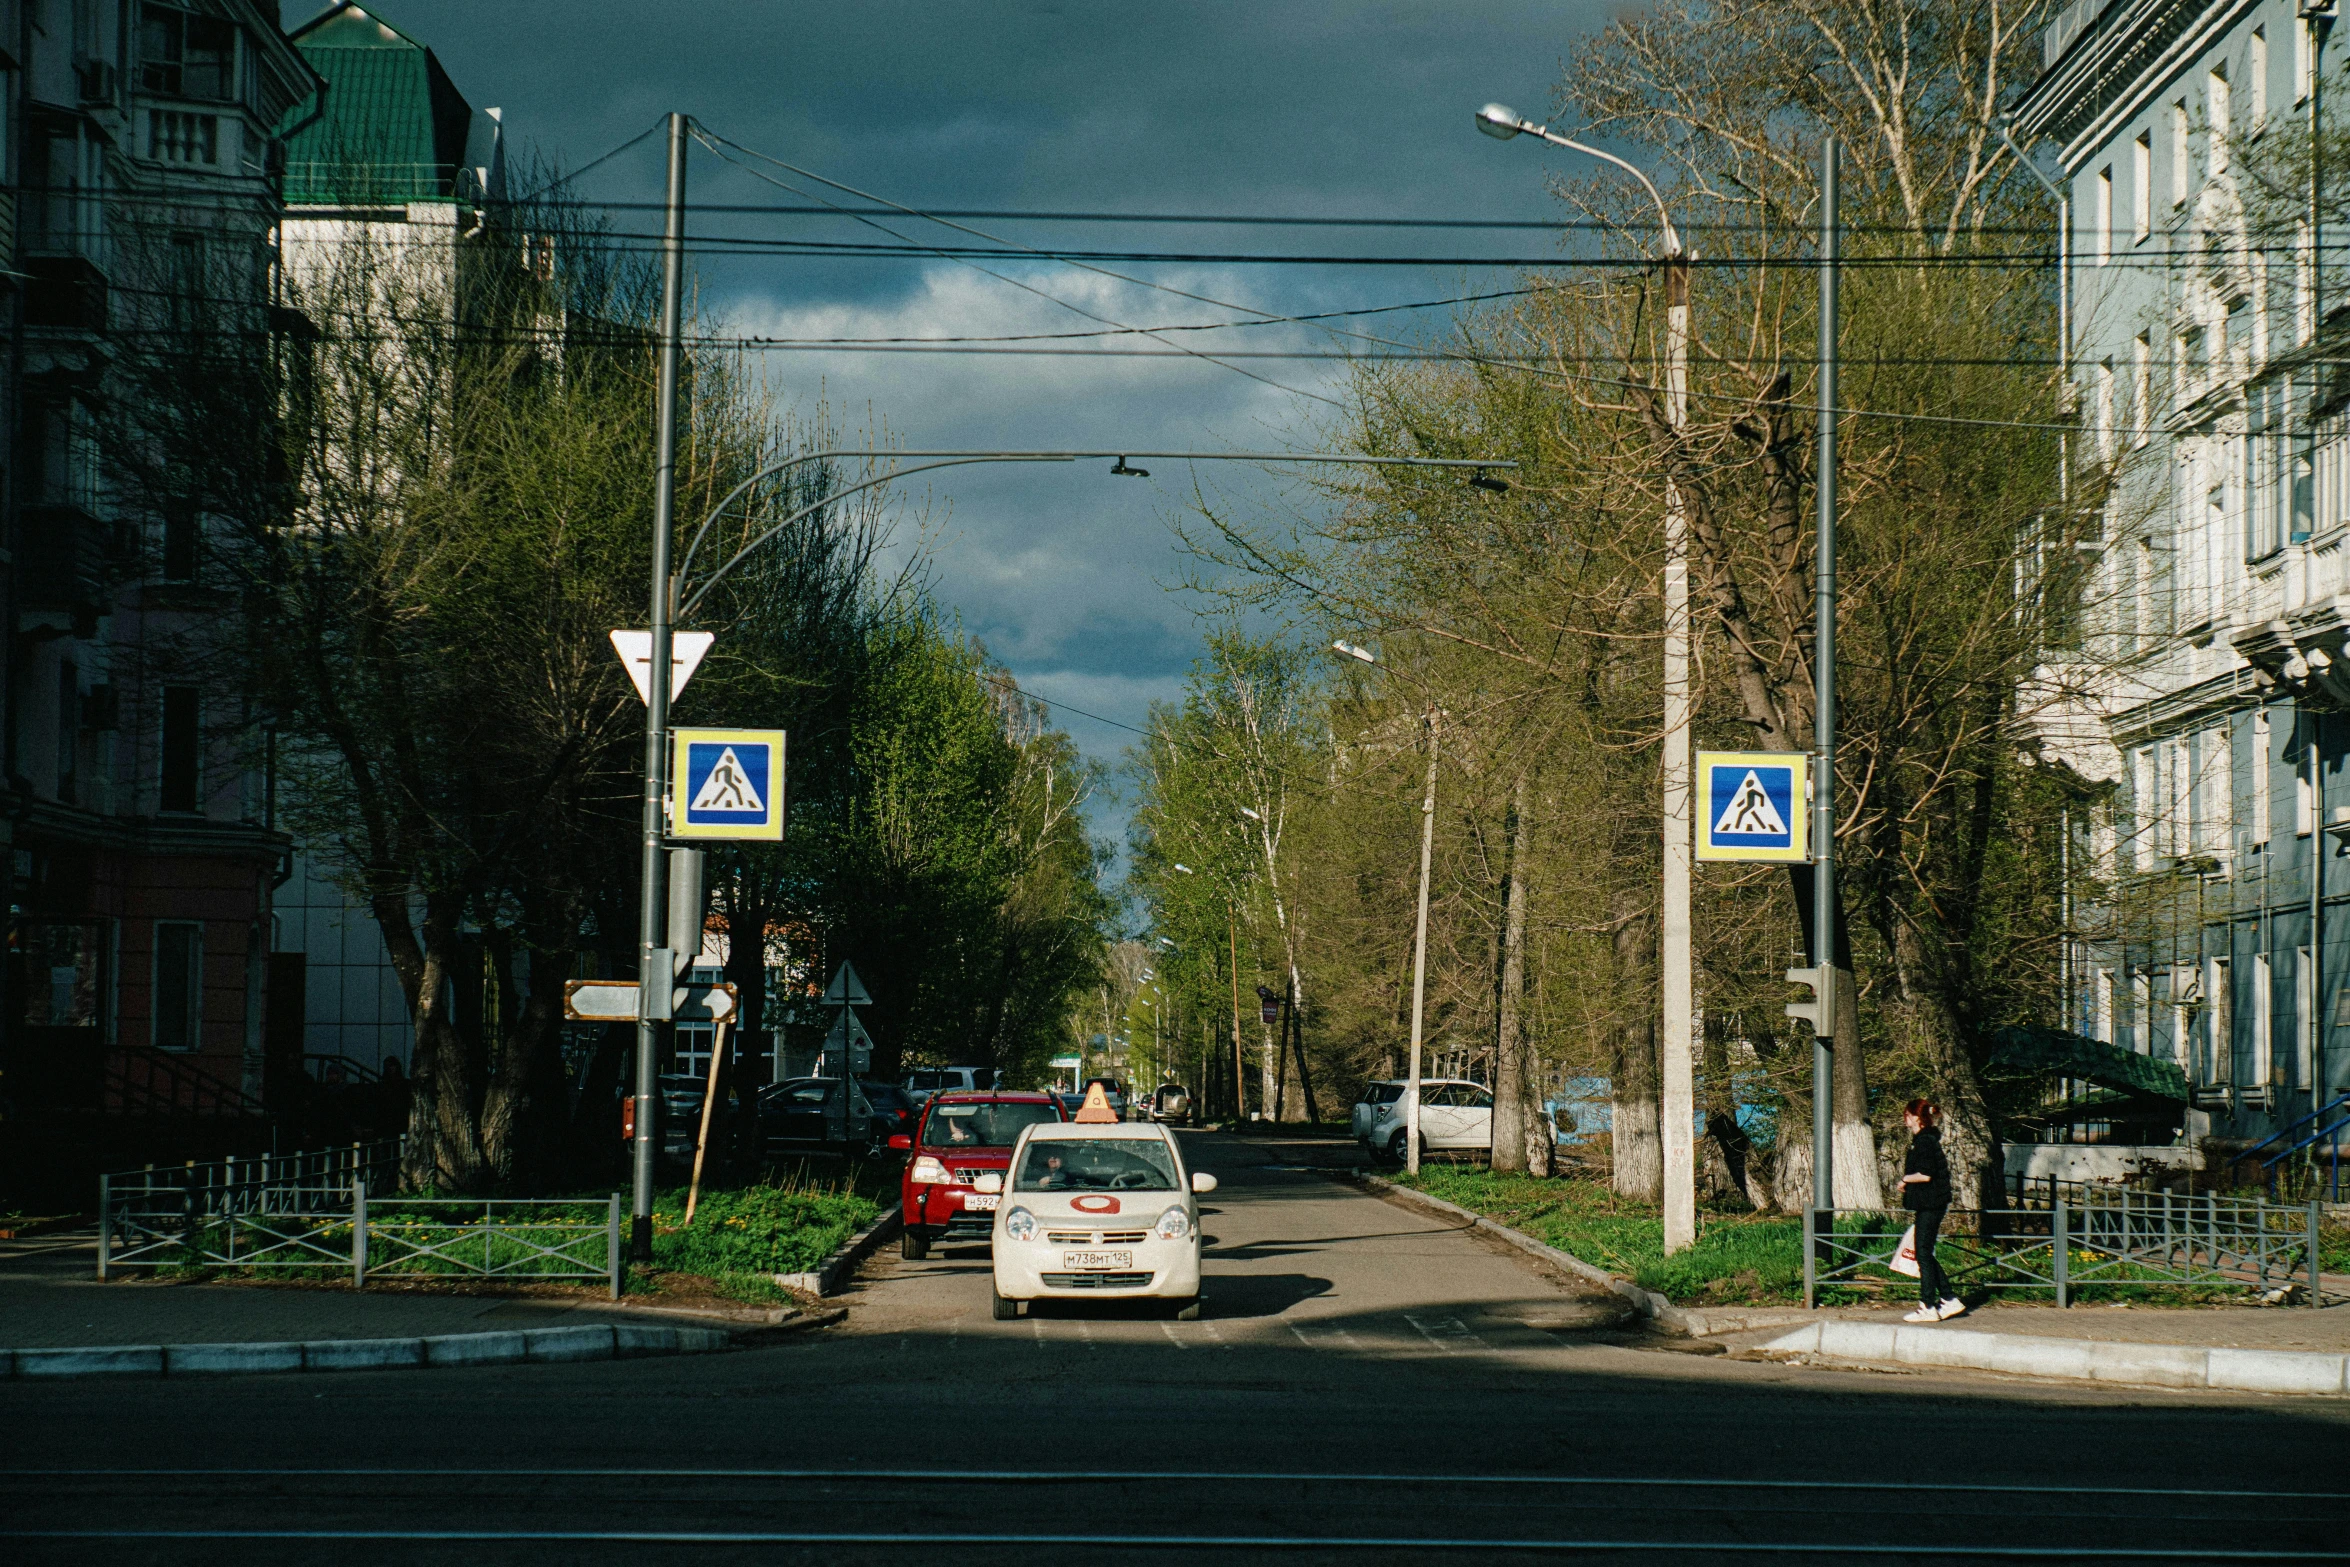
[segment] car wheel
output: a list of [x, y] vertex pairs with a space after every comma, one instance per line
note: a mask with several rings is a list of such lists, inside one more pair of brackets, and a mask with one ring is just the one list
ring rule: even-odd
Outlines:
[[993, 1303], [993, 1319], [999, 1321], [1007, 1321], [1016, 1319], [1019, 1313], [1019, 1303], [993, 1293], [993, 1288], [991, 1283], [991, 1291]]
[[[1407, 1141], [1407, 1133], [1399, 1130], [1389, 1140], [1386, 1152], [1387, 1161], [1391, 1164], [1400, 1167], [1408, 1164]], [[1425, 1153], [1426, 1146], [1424, 1137], [1422, 1143], [1422, 1152]]]
[[929, 1246], [928, 1238], [909, 1226], [901, 1232], [901, 1257], [910, 1260], [920, 1260], [926, 1257]]
[[1198, 1321], [1201, 1315], [1202, 1300], [1196, 1295], [1179, 1303], [1174, 1314], [1176, 1320], [1185, 1321]]

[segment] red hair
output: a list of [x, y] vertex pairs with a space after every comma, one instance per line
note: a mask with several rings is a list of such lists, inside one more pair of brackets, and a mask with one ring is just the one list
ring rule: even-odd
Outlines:
[[1917, 1119], [1923, 1127], [1930, 1128], [1938, 1126], [1942, 1119], [1942, 1111], [1931, 1101], [1924, 1098], [1912, 1098], [1904, 1107], [1905, 1116]]

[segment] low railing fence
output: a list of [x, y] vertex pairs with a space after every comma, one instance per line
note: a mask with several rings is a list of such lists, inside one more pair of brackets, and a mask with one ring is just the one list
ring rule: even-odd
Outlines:
[[397, 1188], [404, 1139], [390, 1139], [281, 1154], [260, 1154], [113, 1173], [100, 1177], [100, 1211], [174, 1212], [185, 1218], [226, 1213], [299, 1212], [312, 1205], [335, 1211], [349, 1208], [351, 1189], [360, 1182], [380, 1192]]
[[102, 1190], [97, 1271], [101, 1281], [120, 1271], [225, 1269], [332, 1277], [347, 1274], [355, 1289], [377, 1280], [604, 1281], [615, 1300], [622, 1291], [620, 1196], [608, 1200], [398, 1197], [371, 1201], [366, 1181], [354, 1181], [340, 1187], [271, 1187], [270, 1200], [201, 1208], [167, 1189]]
[[[2319, 1236], [2321, 1204], [2283, 1205], [2256, 1200], [2120, 1189], [2088, 1188], [2078, 1197], [2059, 1196], [2046, 1206], [1950, 1211], [1936, 1253], [1954, 1291], [2047, 1291], [2063, 1307], [2082, 1289], [2147, 1289], [2195, 1286], [2244, 1288], [2266, 1294], [2299, 1284], [2311, 1306], [2322, 1304]], [[1913, 1215], [1897, 1209], [1834, 1209], [1805, 1213], [1805, 1304], [1816, 1307], [1822, 1287], [1865, 1281], [1908, 1281], [1889, 1266]]]

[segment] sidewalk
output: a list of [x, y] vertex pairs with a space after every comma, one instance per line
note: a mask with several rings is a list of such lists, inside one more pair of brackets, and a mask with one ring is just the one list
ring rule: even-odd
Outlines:
[[474, 1296], [398, 1290], [227, 1284], [180, 1284], [144, 1281], [95, 1282], [95, 1240], [87, 1231], [0, 1242], [0, 1349], [410, 1338], [607, 1323], [680, 1322], [682, 1317], [628, 1310], [593, 1296], [580, 1299]]
[[[2338, 1355], [2350, 1354], [2350, 1304], [2314, 1309], [2303, 1306], [2183, 1308], [2081, 1304], [2061, 1310], [2049, 1305], [1992, 1303], [1975, 1308], [1944, 1326], [1983, 1332], [2061, 1338], [2093, 1342], [2178, 1345], [2211, 1348], [2282, 1350]], [[1828, 1309], [1814, 1314], [1819, 1318], [1895, 1325], [1916, 1303], [1904, 1300], [1888, 1306]]]

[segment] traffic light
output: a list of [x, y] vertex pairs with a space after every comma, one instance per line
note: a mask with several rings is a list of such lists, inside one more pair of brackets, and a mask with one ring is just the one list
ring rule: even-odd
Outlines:
[[1817, 1038], [1832, 1038], [1835, 1032], [1835, 1009], [1836, 971], [1831, 965], [1811, 968], [1794, 968], [1787, 971], [1786, 978], [1789, 983], [1808, 986], [1813, 994], [1813, 1000], [1788, 1003], [1785, 1010], [1788, 1017], [1810, 1023]]

